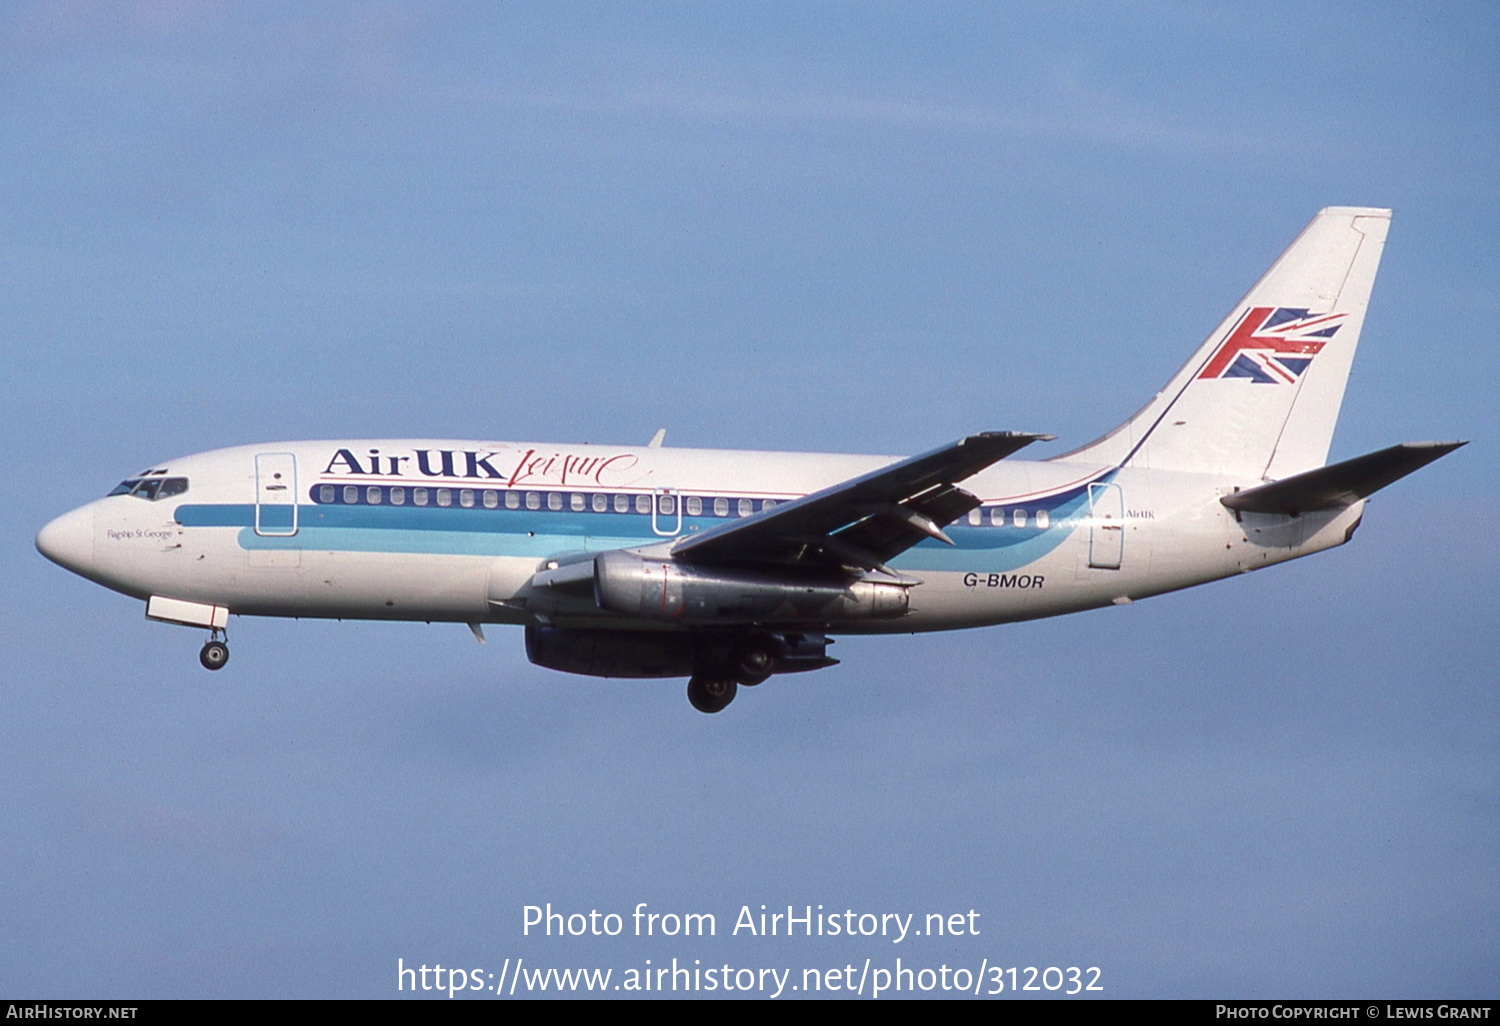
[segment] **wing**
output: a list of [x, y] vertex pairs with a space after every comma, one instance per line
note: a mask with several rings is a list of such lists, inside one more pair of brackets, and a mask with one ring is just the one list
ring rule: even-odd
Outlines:
[[941, 529], [981, 503], [957, 484], [1036, 440], [1048, 440], [1055, 436], [1012, 432], [990, 432], [972, 435], [948, 445], [680, 541], [671, 548], [677, 560], [704, 563], [788, 564], [886, 570], [885, 562], [928, 537], [953, 544]]

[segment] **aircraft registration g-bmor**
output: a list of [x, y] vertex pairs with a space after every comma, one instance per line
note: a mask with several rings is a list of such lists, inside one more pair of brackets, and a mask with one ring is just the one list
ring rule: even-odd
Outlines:
[[609, 678], [690, 677], [688, 699], [705, 713], [724, 709], [741, 685], [832, 665], [830, 634], [931, 631], [991, 625], [1125, 603], [1307, 555], [1350, 540], [1370, 494], [1464, 443], [1412, 442], [1324, 466], [1389, 223], [1388, 209], [1331, 208], [1322, 210], [1160, 393], [1120, 427], [1089, 444], [1038, 463], [1009, 458], [1049, 434], [982, 432], [911, 458], [666, 448], [658, 437], [644, 447], [435, 440], [320, 441], [240, 446], [158, 463], [42, 528], [35, 542], [43, 555], [90, 580], [145, 601], [147, 618], [210, 630], [199, 659], [210, 670], [224, 666], [229, 614], [465, 622], [481, 640], [483, 623], [522, 625], [529, 659], [551, 669]]

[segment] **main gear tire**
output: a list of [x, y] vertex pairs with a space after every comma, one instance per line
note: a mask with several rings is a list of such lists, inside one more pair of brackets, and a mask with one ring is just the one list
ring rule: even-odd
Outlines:
[[697, 674], [690, 679], [687, 689], [688, 699], [695, 709], [704, 713], [716, 713], [721, 711], [733, 701], [738, 689], [737, 681], [720, 674]]

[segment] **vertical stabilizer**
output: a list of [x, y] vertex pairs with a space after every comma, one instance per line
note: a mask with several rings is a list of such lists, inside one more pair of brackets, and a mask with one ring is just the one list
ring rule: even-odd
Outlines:
[[1199, 472], [1273, 480], [1324, 465], [1390, 220], [1389, 209], [1329, 207], [1319, 213], [1169, 383], [1144, 409], [1110, 434], [1060, 458], [1157, 469]]

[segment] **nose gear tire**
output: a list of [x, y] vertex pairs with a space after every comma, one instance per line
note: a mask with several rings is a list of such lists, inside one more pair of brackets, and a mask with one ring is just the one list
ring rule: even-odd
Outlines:
[[227, 645], [219, 641], [210, 641], [204, 645], [200, 652], [200, 662], [205, 669], [217, 671], [227, 663], [229, 656]]

